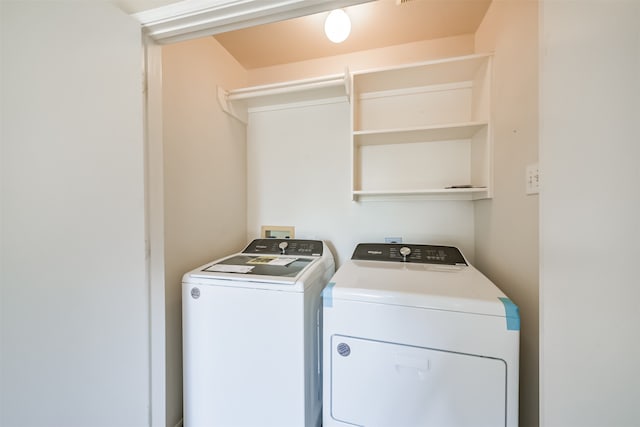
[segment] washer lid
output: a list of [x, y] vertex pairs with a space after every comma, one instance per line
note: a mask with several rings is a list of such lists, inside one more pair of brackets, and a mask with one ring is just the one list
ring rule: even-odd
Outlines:
[[188, 273], [183, 277], [183, 281], [187, 282], [195, 280], [199, 281], [213, 279], [231, 281], [237, 283], [244, 282], [285, 285], [294, 285], [313, 264], [323, 260], [332, 259], [330, 253], [324, 250], [324, 242], [315, 240], [293, 239], [255, 239], [240, 253], [231, 255], [204, 265]]
[[504, 294], [480, 272], [472, 266], [454, 265], [441, 265], [376, 261], [349, 260], [338, 270], [331, 280], [324, 294], [325, 304], [334, 300], [347, 300], [469, 313], [492, 315], [505, 317], [505, 303], [500, 298], [508, 300]]
[[230, 256], [203, 266], [188, 275], [193, 278], [212, 278], [230, 280], [293, 284], [307, 267], [320, 258], [282, 256], [278, 255], [248, 255], [243, 253]]

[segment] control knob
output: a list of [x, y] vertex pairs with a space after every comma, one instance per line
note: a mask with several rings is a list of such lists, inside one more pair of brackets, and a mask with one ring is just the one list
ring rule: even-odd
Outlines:
[[403, 256], [403, 262], [406, 262], [406, 257], [411, 254], [411, 249], [408, 247], [403, 247], [405, 246], [401, 247], [399, 251], [402, 256]]
[[281, 251], [282, 254], [285, 254], [285, 251], [288, 246], [288, 242], [284, 241], [280, 243], [279, 244], [278, 246]]

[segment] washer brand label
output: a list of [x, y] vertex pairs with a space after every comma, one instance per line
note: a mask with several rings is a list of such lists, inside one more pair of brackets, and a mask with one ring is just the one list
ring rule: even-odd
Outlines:
[[190, 293], [192, 297], [192, 298], [197, 299], [200, 297], [200, 292], [199, 288], [195, 288], [195, 287], [191, 289]]
[[368, 250], [367, 253], [371, 255], [382, 255], [382, 251], [380, 251]]

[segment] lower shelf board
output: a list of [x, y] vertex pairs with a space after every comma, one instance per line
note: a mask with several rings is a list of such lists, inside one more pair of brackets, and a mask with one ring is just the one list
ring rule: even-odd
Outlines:
[[377, 200], [381, 201], [386, 200], [471, 200], [486, 199], [491, 197], [490, 193], [487, 187], [467, 187], [465, 188], [451, 188], [396, 190], [356, 190], [352, 191], [352, 197], [354, 201]]

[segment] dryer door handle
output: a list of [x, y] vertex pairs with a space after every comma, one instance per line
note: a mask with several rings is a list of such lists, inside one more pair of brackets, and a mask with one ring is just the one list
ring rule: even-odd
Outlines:
[[426, 358], [413, 355], [400, 354], [396, 354], [395, 359], [395, 369], [398, 374], [404, 373], [408, 373], [408, 371], [416, 371], [420, 379], [424, 379], [431, 366], [430, 360]]

